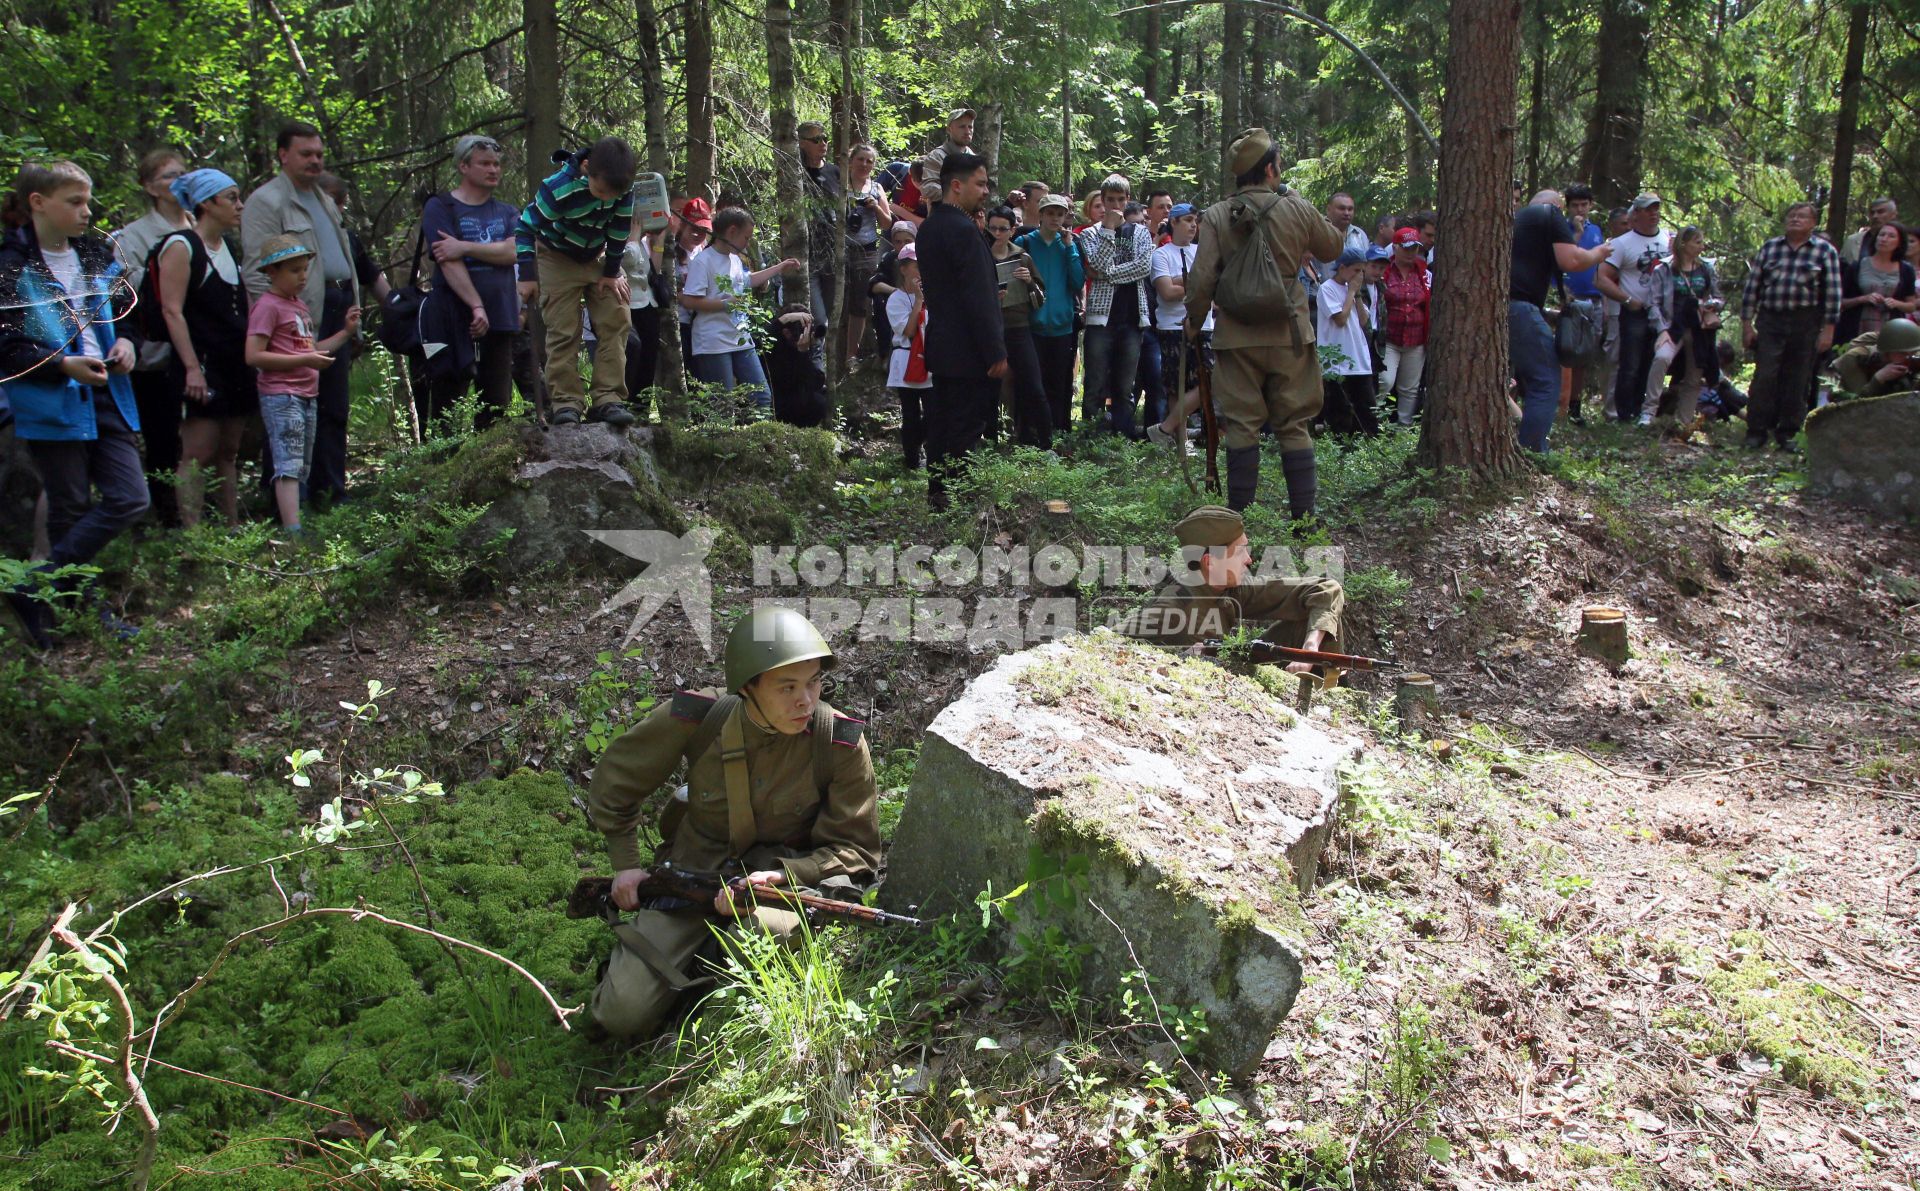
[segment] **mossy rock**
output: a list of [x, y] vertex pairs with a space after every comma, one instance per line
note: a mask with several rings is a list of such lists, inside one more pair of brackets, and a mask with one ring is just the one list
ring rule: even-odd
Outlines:
[[641, 570], [641, 562], [587, 536], [592, 531], [657, 530], [678, 534], [687, 531], [686, 519], [664, 494], [654, 458], [652, 431], [644, 427], [622, 432], [597, 423], [545, 429], [526, 423], [496, 426], [467, 440], [456, 454], [428, 472], [426, 489], [443, 491], [448, 502], [489, 506], [465, 537], [475, 550], [500, 550], [500, 570], [518, 578], [556, 570], [603, 571], [627, 577]]
[[1334, 822], [1340, 766], [1357, 748], [1301, 721], [1254, 682], [1197, 659], [1184, 659], [1101, 632], [1006, 656], [973, 683], [929, 725], [890, 856], [882, 903], [932, 914], [964, 912], [983, 888], [1001, 895], [1025, 883], [1029, 890], [1013, 904], [1012, 950], [1063, 943], [1084, 952], [1080, 986], [1095, 999], [1113, 997], [1136, 968], [1144, 972], [1162, 1003], [1202, 1008], [1210, 1025], [1201, 1052], [1218, 1068], [1239, 1074], [1254, 1067], [1298, 991], [1307, 930], [1299, 904]]
[[765, 422], [743, 427], [700, 425], [674, 428], [657, 439], [658, 456], [672, 494], [703, 510], [719, 529], [731, 531], [749, 544], [787, 544], [796, 541], [807, 519], [831, 502], [838, 473], [838, 440], [829, 431]]

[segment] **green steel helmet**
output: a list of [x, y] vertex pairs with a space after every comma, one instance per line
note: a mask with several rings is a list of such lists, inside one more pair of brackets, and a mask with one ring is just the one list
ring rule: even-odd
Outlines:
[[1881, 328], [1876, 345], [1878, 352], [1920, 352], [1920, 323], [1904, 318], [1888, 320]]
[[751, 680], [772, 669], [809, 659], [820, 659], [823, 671], [832, 669], [835, 661], [831, 648], [820, 632], [805, 616], [790, 608], [759, 606], [738, 621], [728, 635], [724, 657], [725, 681], [729, 692], [739, 693]]

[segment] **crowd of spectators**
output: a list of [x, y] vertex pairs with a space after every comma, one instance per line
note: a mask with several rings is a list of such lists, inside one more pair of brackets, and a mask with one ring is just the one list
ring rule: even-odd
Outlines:
[[[1201, 369], [1215, 360], [1216, 304], [1230, 214], [1110, 173], [1078, 199], [1034, 180], [1001, 191], [974, 146], [976, 112], [958, 108], [925, 155], [887, 163], [870, 143], [834, 150], [822, 123], [797, 126], [806, 257], [769, 260], [759, 225], [740, 196], [676, 196], [661, 227], [635, 205], [636, 155], [618, 136], [552, 154], [553, 170], [523, 207], [500, 200], [503, 146], [481, 134], [454, 143], [452, 187], [427, 197], [411, 237], [411, 274], [396, 288], [348, 223], [350, 187], [326, 171], [326, 141], [314, 125], [287, 123], [276, 138], [277, 173], [253, 189], [164, 148], [141, 158], [135, 179], [148, 207], [107, 239], [93, 228], [92, 179], [68, 162], [26, 166], [8, 198], [0, 268], [0, 414], [26, 446], [44, 486], [45, 568], [84, 562], [142, 517], [191, 528], [214, 506], [234, 526], [252, 449], [284, 532], [302, 532], [301, 509], [348, 497], [349, 370], [377, 306], [382, 342], [407, 355], [418, 422], [431, 428], [470, 399], [480, 428], [509, 414], [517, 388], [550, 427], [634, 424], [661, 380], [663, 321], [693, 379], [756, 415], [815, 425], [829, 416], [823, 357], [834, 336], [853, 370], [875, 367], [899, 407], [901, 451], [938, 508], [964, 455], [994, 438], [1045, 451], [1079, 426], [1191, 452]], [[1808, 406], [1826, 398], [1825, 365], [1853, 392], [1902, 388], [1920, 335], [1914, 261], [1920, 241], [1885, 197], [1838, 247], [1817, 231], [1813, 204], [1792, 204], [1730, 295], [1699, 226], [1667, 227], [1663, 197], [1650, 191], [1602, 217], [1587, 186], [1514, 195], [1508, 325], [1520, 443], [1544, 452], [1555, 420], [1591, 411], [1686, 442], [1704, 418], [1744, 418], [1748, 446], [1790, 449]], [[1438, 216], [1414, 211], [1363, 219], [1344, 190], [1316, 207], [1289, 207], [1272, 229], [1300, 321], [1226, 319], [1246, 384], [1288, 393], [1284, 446], [1294, 512], [1311, 509], [1311, 431], [1365, 437], [1418, 424], [1432, 371], [1431, 312]], [[1250, 129], [1236, 199], [1272, 192], [1297, 205], [1263, 132]], [[25, 583], [9, 594], [32, 640], [44, 645], [52, 619], [45, 591]], [[1287, 350], [1318, 350], [1317, 368], [1249, 364], [1277, 327]], [[1754, 366], [1750, 397], [1733, 387], [1728, 301]], [[1228, 417], [1244, 465], [1250, 436], [1283, 432], [1270, 415], [1243, 427]], [[1240, 475], [1236, 508], [1253, 498], [1255, 476]], [[111, 631], [134, 631], [101, 608]]]

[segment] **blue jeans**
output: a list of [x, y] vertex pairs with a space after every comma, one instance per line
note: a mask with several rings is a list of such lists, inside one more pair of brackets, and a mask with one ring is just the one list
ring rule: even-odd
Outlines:
[[1553, 334], [1540, 307], [1521, 301], [1509, 301], [1510, 364], [1512, 376], [1520, 383], [1522, 414], [1519, 430], [1519, 443], [1535, 452], [1546, 452], [1548, 439], [1558, 408], [1560, 381], [1560, 367]]
[[758, 355], [752, 349], [742, 348], [727, 353], [701, 354], [691, 356], [690, 367], [697, 380], [729, 390], [747, 388], [753, 401], [761, 407], [771, 407], [771, 396]]
[[1085, 333], [1085, 391], [1083, 403], [1083, 421], [1099, 422], [1111, 399], [1111, 429], [1130, 437], [1135, 437], [1133, 388], [1138, 366], [1141, 343], [1140, 327], [1130, 324], [1125, 326], [1088, 326]]

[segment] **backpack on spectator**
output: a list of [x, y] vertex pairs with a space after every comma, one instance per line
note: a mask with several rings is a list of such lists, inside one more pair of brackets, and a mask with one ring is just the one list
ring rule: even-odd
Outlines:
[[184, 238], [190, 249], [188, 286], [183, 304], [190, 303], [204, 282], [211, 265], [211, 257], [200, 234], [190, 228], [170, 232], [159, 240], [149, 251], [135, 306], [134, 337], [145, 341], [170, 347], [171, 339], [160, 298], [159, 275], [160, 256], [166, 247], [177, 238]]
[[[1221, 311], [1237, 321], [1251, 323], [1293, 319], [1295, 281], [1280, 269], [1271, 233], [1266, 228], [1266, 217], [1274, 204], [1256, 205], [1251, 195], [1241, 194], [1230, 199], [1229, 224], [1241, 234], [1239, 245], [1223, 255], [1214, 301]], [[1284, 191], [1274, 197], [1275, 204], [1285, 195]]]

